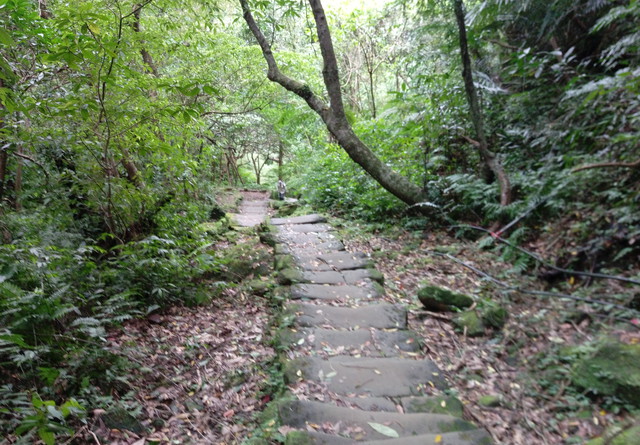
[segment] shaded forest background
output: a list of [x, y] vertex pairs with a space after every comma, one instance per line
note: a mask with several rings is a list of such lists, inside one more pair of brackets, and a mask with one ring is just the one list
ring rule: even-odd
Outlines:
[[[458, 237], [481, 240], [480, 247], [493, 250], [512, 266], [507, 275], [535, 274], [553, 285], [565, 281], [578, 296], [607, 301], [598, 310], [631, 324], [638, 324], [638, 287], [619, 293], [589, 286], [593, 278], [565, 272], [569, 269], [638, 279], [640, 260], [640, 4], [637, 0], [465, 1], [468, 45], [487, 144], [504, 168], [512, 188], [512, 202], [500, 203], [500, 186], [477, 152], [478, 138], [467, 106], [453, 2], [397, 0], [369, 10], [327, 10], [340, 73], [346, 116], [357, 135], [389, 166], [423, 189], [427, 200], [416, 210], [388, 193], [349, 158], [303, 101], [266, 79], [263, 55], [242, 20], [239, 2], [194, 0], [0, 0], [0, 383], [0, 428], [4, 433], [36, 434], [48, 444], [88, 410], [128, 397], [118, 384], [131, 364], [102, 347], [107, 330], [126, 321], [174, 306], [205, 304], [234, 282], [225, 275], [229, 259], [211, 251], [211, 232], [200, 224], [218, 217], [223, 187], [273, 187], [280, 174], [293, 194], [318, 209], [365, 222], [371, 231], [394, 227], [420, 232], [446, 230]], [[305, 1], [249, 1], [283, 71], [323, 96], [322, 63], [313, 18]], [[500, 244], [477, 228], [496, 232], [509, 243]], [[544, 264], [521, 250], [525, 247], [544, 259]]]

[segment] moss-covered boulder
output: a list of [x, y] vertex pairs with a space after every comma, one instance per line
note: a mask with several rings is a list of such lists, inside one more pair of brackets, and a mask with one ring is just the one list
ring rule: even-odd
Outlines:
[[484, 335], [485, 331], [485, 326], [480, 316], [474, 311], [467, 311], [462, 313], [453, 319], [454, 323], [459, 330], [466, 333], [466, 335], [473, 337], [474, 336], [479, 336]]
[[508, 318], [508, 314], [507, 310], [503, 307], [499, 306], [495, 304], [492, 304], [485, 307], [481, 310], [481, 315], [483, 323], [486, 325], [496, 329], [502, 329], [504, 326]]
[[447, 289], [435, 286], [423, 286], [418, 292], [418, 298], [426, 309], [436, 311], [450, 311], [460, 309], [465, 309], [471, 306], [474, 301], [471, 297], [463, 294], [453, 292]]
[[624, 401], [640, 408], [640, 344], [624, 344], [611, 339], [598, 347], [594, 354], [580, 359], [574, 366], [572, 373], [572, 382], [576, 385], [596, 394], [601, 395], [615, 396]]

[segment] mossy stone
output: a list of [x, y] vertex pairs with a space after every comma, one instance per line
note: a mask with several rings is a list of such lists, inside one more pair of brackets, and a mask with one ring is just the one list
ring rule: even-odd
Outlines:
[[486, 395], [482, 396], [478, 399], [478, 404], [485, 407], [496, 407], [501, 406], [503, 402], [503, 398], [499, 395], [491, 394], [490, 395]]
[[463, 417], [463, 406], [460, 400], [454, 397], [440, 396], [442, 397], [432, 397], [418, 398], [404, 402], [403, 403], [403, 407], [407, 413], [422, 413], [445, 414], [461, 418]]
[[418, 292], [417, 296], [426, 309], [438, 311], [449, 311], [457, 309], [464, 309], [469, 307], [473, 304], [474, 300], [469, 296], [451, 291], [437, 286], [423, 286]]
[[488, 326], [492, 327], [496, 329], [502, 329], [504, 326], [508, 318], [508, 313], [506, 309], [500, 306], [496, 305], [490, 305], [482, 310], [482, 321]]
[[609, 428], [603, 436], [589, 441], [586, 445], [635, 445], [640, 444], [640, 425], [636, 425], [621, 432], [622, 427], [618, 425], [614, 425], [613, 427]]
[[132, 415], [126, 409], [119, 407], [117, 407], [110, 410], [101, 417], [106, 427], [113, 429], [125, 430], [140, 434], [144, 432], [145, 430], [142, 424]]
[[272, 282], [267, 280], [267, 281], [256, 279], [248, 282], [247, 285], [248, 289], [252, 292], [250, 293], [261, 296], [265, 295], [271, 286]]
[[640, 407], [640, 360], [640, 344], [629, 345], [614, 341], [608, 341], [599, 347], [593, 355], [581, 359], [575, 365], [572, 374], [572, 380], [574, 384], [597, 394], [614, 396], [636, 407]]
[[294, 258], [290, 255], [276, 255], [275, 258], [275, 270], [280, 271], [285, 269], [289, 269], [294, 268], [295, 264], [295, 262]]
[[317, 443], [307, 432], [301, 431], [292, 431], [287, 434], [285, 441], [285, 445], [312, 445]]
[[381, 272], [376, 269], [372, 268], [368, 269], [370, 279], [380, 284], [380, 285], [384, 285], [384, 276]]
[[303, 281], [303, 277], [302, 272], [297, 269], [293, 268], [287, 268], [279, 271], [278, 276], [278, 283], [282, 285], [289, 285], [298, 283]]
[[467, 311], [462, 313], [458, 316], [453, 319], [454, 324], [462, 331], [465, 331], [468, 336], [479, 336], [484, 335], [485, 331], [485, 326], [478, 314], [474, 311]]

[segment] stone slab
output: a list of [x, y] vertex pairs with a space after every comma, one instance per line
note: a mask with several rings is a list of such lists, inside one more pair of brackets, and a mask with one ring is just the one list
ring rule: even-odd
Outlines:
[[298, 245], [292, 246], [281, 243], [276, 245], [276, 253], [286, 253], [290, 254], [295, 253], [301, 256], [309, 256], [320, 255], [326, 253], [330, 253], [344, 251], [345, 247], [343, 243], [339, 241], [321, 241], [312, 245]]
[[338, 272], [334, 271], [323, 271], [319, 272], [313, 271], [306, 271], [302, 273], [302, 278], [303, 282], [314, 284], [346, 284], [344, 275]]
[[311, 328], [296, 331], [293, 335], [289, 336], [291, 342], [290, 347], [317, 350], [321, 350], [331, 355], [341, 354], [371, 357], [393, 357], [400, 356], [404, 352], [419, 352], [419, 342], [416, 335], [408, 331], [388, 331], [375, 329], [340, 330], [321, 328]]
[[233, 222], [239, 226], [244, 227], [253, 227], [258, 225], [262, 223], [265, 219], [264, 214], [255, 213], [257, 214], [229, 214]]
[[305, 357], [292, 360], [285, 365], [285, 373], [290, 382], [300, 378], [326, 383], [329, 390], [341, 394], [349, 394], [364, 395], [374, 397], [397, 397], [425, 395], [425, 389], [434, 387], [440, 389], [445, 389], [447, 385], [441, 372], [431, 360], [414, 360], [395, 358], [361, 358], [337, 356], [325, 360], [315, 357]]
[[286, 230], [297, 233], [316, 233], [329, 232], [334, 230], [330, 225], [326, 224], [301, 224], [297, 225], [286, 226]]
[[426, 434], [409, 437], [368, 441], [358, 441], [349, 438], [309, 431], [292, 433], [287, 436], [286, 445], [352, 445], [356, 443], [363, 445], [429, 445], [433, 444], [448, 445], [490, 445], [493, 443], [487, 433], [478, 429], [461, 432], [455, 432], [439, 434]]
[[274, 218], [269, 222], [273, 225], [301, 224], [307, 224], [324, 223], [326, 222], [326, 218], [320, 215], [316, 214], [307, 215], [287, 218]]
[[375, 270], [369, 269], [357, 269], [353, 270], [344, 270], [343, 275], [347, 284], [356, 284], [362, 281], [371, 280], [378, 281], [381, 285], [384, 280], [384, 278], [380, 273]]
[[296, 324], [302, 327], [316, 327], [329, 326], [337, 328], [373, 328], [388, 329], [392, 328], [407, 329], [407, 312], [405, 308], [399, 305], [383, 303], [362, 306], [353, 308], [347, 307], [339, 307], [302, 303], [298, 303], [289, 307], [297, 313]]
[[461, 419], [441, 414], [408, 414], [368, 411], [342, 407], [316, 402], [298, 400], [280, 403], [278, 410], [282, 424], [297, 428], [306, 429], [311, 425], [336, 424], [340, 421], [340, 428], [346, 430], [357, 428], [363, 433], [366, 440], [387, 440], [390, 438], [373, 429], [371, 423], [388, 425], [402, 438], [427, 434], [440, 434], [446, 432], [476, 430], [475, 426]]
[[275, 237], [278, 242], [284, 243], [292, 247], [297, 247], [302, 249], [309, 248], [325, 243], [338, 241], [337, 237], [336, 237], [333, 232], [303, 233], [290, 232], [279, 230]]
[[320, 271], [335, 270], [339, 271], [359, 269], [366, 269], [374, 266], [372, 262], [366, 255], [358, 253], [342, 252], [337, 252], [311, 256], [294, 255], [298, 264], [305, 270], [315, 270]]
[[291, 287], [291, 299], [313, 299], [330, 300], [370, 300], [380, 297], [380, 293], [372, 287], [344, 285], [305, 284], [296, 284]]

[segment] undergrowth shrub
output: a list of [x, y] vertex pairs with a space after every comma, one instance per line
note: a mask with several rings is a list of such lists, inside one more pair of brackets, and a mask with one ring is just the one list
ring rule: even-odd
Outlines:
[[219, 269], [219, 260], [205, 252], [210, 243], [207, 232], [193, 229], [207, 219], [211, 202], [175, 198], [153, 212], [152, 232], [140, 238], [115, 246], [88, 238], [84, 230], [75, 231], [72, 217], [63, 211], [58, 215], [47, 212], [9, 213], [4, 222], [13, 239], [10, 244], [0, 244], [0, 379], [5, 385], [0, 390], [0, 431], [1, 435], [22, 434], [25, 440], [39, 438], [46, 443], [53, 443], [57, 435], [69, 435], [82, 410], [104, 405], [115, 398], [129, 397], [132, 386], [125, 378], [131, 365], [126, 358], [107, 351], [104, 347], [107, 330], [132, 318], [176, 304], [196, 304], [208, 301], [207, 282], [200, 278], [207, 272]]

